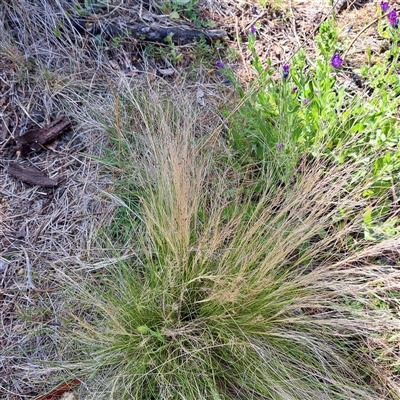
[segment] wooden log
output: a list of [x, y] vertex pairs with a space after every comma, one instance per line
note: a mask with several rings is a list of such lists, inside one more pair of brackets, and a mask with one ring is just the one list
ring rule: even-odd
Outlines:
[[[118, 25], [113, 23], [109, 23], [101, 25], [85, 19], [75, 19], [71, 18], [69, 21], [80, 34], [86, 33], [94, 36], [99, 35], [104, 35], [110, 38], [120, 37], [123, 38], [131, 38], [137, 40], [164, 43], [166, 37], [172, 34], [172, 43], [179, 45], [184, 45], [203, 38], [209, 43], [218, 40], [223, 40], [228, 36], [224, 30], [206, 30], [194, 29], [183, 27], [169, 27], [169, 28], [157, 26], [153, 24], [149, 25], [135, 23]], [[62, 25], [69, 26], [68, 21]]]

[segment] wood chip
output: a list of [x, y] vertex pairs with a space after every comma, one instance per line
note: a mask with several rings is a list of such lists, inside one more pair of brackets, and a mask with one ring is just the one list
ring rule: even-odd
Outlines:
[[34, 185], [45, 187], [53, 187], [57, 186], [59, 182], [56, 180], [49, 178], [43, 173], [34, 169], [28, 168], [23, 167], [15, 163], [13, 163], [8, 166], [7, 173], [12, 176], [23, 182]]
[[67, 120], [65, 116], [60, 116], [49, 125], [43, 128], [37, 128], [31, 129], [27, 131], [22, 135], [15, 138], [19, 151], [20, 149], [22, 157], [26, 157], [30, 149], [39, 150], [46, 144], [52, 141], [66, 130], [70, 128], [71, 122]]
[[70, 390], [80, 384], [80, 379], [74, 379], [67, 382], [63, 383], [59, 385], [54, 389], [47, 393], [41, 396], [36, 398], [35, 400], [58, 400], [66, 393], [70, 394]]

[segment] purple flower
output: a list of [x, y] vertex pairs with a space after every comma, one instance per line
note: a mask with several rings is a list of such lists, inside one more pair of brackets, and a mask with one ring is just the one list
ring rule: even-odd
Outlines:
[[390, 23], [393, 27], [397, 28], [398, 22], [397, 16], [397, 12], [396, 9], [394, 9], [388, 13], [388, 18]]
[[304, 98], [303, 102], [304, 104], [308, 104], [310, 101], [310, 99], [308, 98]]
[[338, 69], [340, 68], [343, 62], [343, 59], [341, 58], [339, 53], [335, 53], [333, 57], [332, 58], [331, 62], [331, 66]]
[[250, 30], [251, 34], [255, 34], [257, 32], [257, 28], [253, 25], [252, 24]]
[[283, 71], [283, 79], [287, 79], [288, 75], [289, 77], [289, 72], [290, 66], [288, 64], [284, 64], [282, 67]]
[[224, 68], [225, 67], [223, 63], [221, 63], [223, 62], [219, 60], [215, 62], [217, 63], [216, 64], [217, 68]]
[[294, 93], [296, 92], [298, 88], [295, 86], [293, 86], [291, 90], [293, 94]]
[[390, 6], [389, 7], [389, 2], [387, 2], [381, 1], [380, 4], [381, 9], [383, 13], [386, 13], [388, 10]]
[[280, 150], [282, 149], [284, 145], [282, 145], [284, 144], [280, 142], [278, 143], [277, 144], [277, 149]]

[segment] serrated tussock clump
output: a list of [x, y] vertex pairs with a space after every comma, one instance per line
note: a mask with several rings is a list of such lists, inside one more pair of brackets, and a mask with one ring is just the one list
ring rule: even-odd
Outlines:
[[398, 268], [380, 262], [380, 255], [399, 246], [397, 239], [370, 243], [364, 240], [360, 229], [365, 201], [361, 195], [367, 184], [348, 185], [356, 165], [327, 165], [322, 159], [301, 163], [287, 186], [265, 179], [265, 189], [253, 197], [251, 181], [258, 179], [236, 171], [221, 141], [212, 148], [199, 150], [204, 138], [204, 126], [196, 114], [196, 105], [179, 95], [172, 101], [165, 96], [152, 93], [146, 97], [128, 91], [120, 97], [119, 155], [122, 162], [117, 166], [125, 183], [124, 199], [135, 198], [135, 209], [125, 207], [126, 219], [119, 219], [120, 230], [131, 229], [132, 241], [128, 242], [124, 259], [96, 272], [95, 278], [86, 280], [71, 278], [68, 283], [73, 294], [72, 314], [76, 317], [68, 324], [69, 337], [72, 332], [79, 361], [69, 364], [74, 373], [97, 378], [91, 383], [98, 398], [149, 399], [368, 399], [395, 398], [395, 384], [373, 352], [371, 343], [386, 343], [389, 352], [391, 339], [399, 334], [399, 322], [394, 310], [376, 306], [376, 299], [398, 286]]

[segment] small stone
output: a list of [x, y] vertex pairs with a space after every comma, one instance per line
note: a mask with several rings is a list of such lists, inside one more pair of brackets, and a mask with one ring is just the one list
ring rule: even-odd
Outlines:
[[72, 392], [66, 392], [61, 396], [60, 400], [76, 400], [76, 398]]
[[20, 276], [24, 275], [25, 274], [25, 270], [26, 269], [22, 268], [18, 270], [17, 275]]

